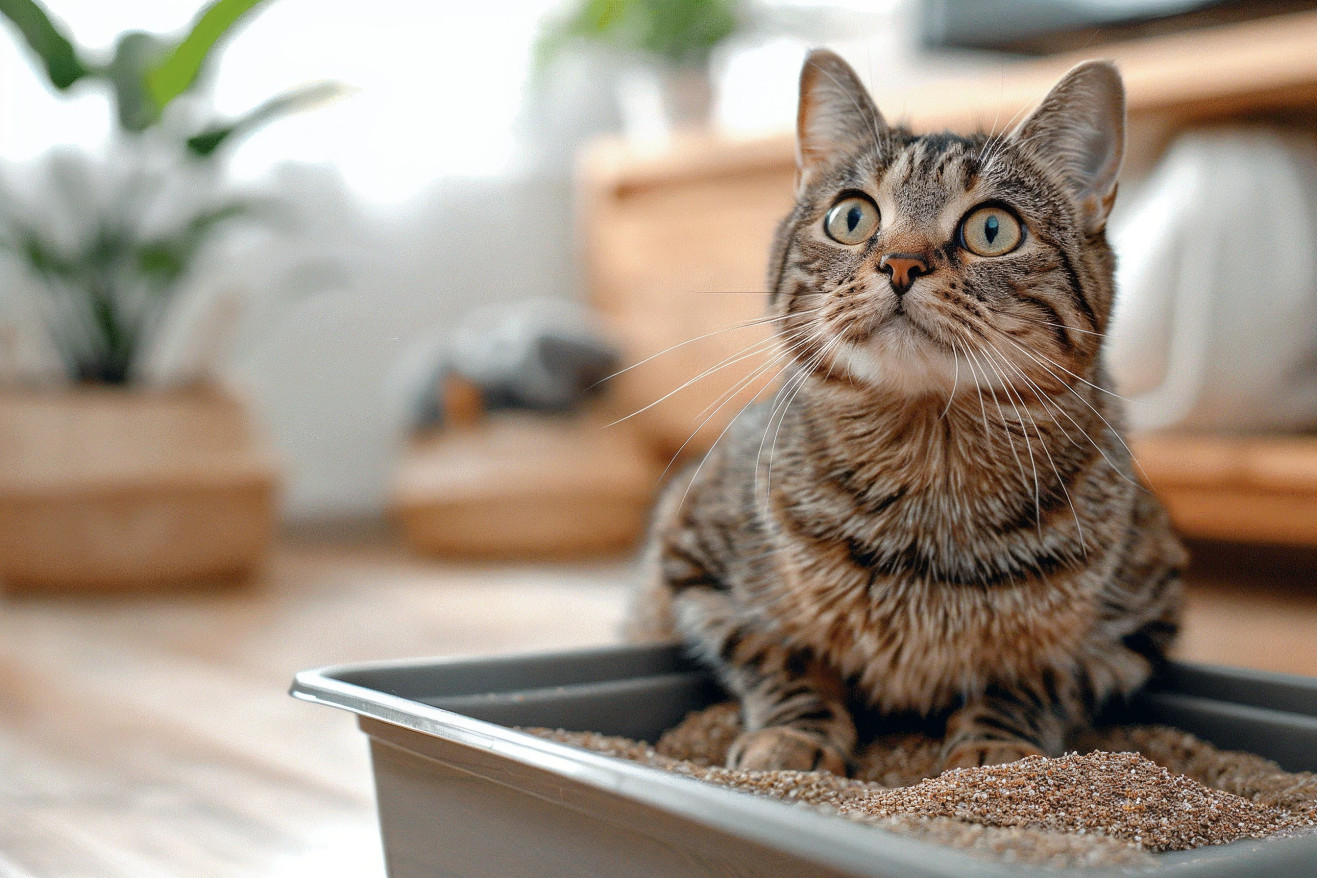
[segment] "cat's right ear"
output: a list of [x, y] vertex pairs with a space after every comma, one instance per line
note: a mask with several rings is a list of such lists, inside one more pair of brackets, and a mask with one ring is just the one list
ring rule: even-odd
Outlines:
[[803, 190], [828, 165], [840, 156], [852, 154], [862, 147], [874, 147], [887, 125], [856, 73], [840, 56], [826, 49], [816, 49], [809, 53], [802, 68], [797, 123], [797, 191]]

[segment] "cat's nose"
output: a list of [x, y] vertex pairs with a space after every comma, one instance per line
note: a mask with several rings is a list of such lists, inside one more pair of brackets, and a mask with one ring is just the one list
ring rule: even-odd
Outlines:
[[902, 253], [891, 253], [883, 256], [879, 263], [879, 269], [889, 275], [892, 288], [899, 297], [909, 290], [915, 278], [929, 273], [929, 268], [927, 262], [918, 256]]

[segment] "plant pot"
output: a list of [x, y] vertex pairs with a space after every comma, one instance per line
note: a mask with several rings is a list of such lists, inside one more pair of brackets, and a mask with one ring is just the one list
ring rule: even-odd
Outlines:
[[162, 588], [204, 580], [228, 580], [249, 575], [264, 559], [275, 527], [277, 470], [273, 454], [253, 435], [242, 403], [212, 386], [165, 392], [96, 388], [0, 393], [0, 584], [9, 591]]
[[618, 78], [616, 93], [625, 136], [632, 146], [638, 148], [662, 148], [676, 131], [692, 129], [707, 129], [711, 123], [715, 100], [711, 73], [706, 66], [637, 65], [624, 70]]
[[444, 557], [499, 559], [570, 559], [617, 552], [634, 546], [645, 530], [661, 468], [626, 423], [611, 427], [601, 415], [553, 416], [506, 412], [483, 417], [477, 422], [445, 427], [413, 440], [404, 451], [393, 486], [392, 511], [410, 545], [419, 552]]

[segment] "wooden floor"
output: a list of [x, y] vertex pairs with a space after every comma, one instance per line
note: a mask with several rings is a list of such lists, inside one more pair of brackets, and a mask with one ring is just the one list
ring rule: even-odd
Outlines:
[[[612, 641], [622, 611], [624, 562], [574, 566], [464, 566], [421, 561], [381, 540], [350, 544], [303, 539], [280, 547], [264, 579], [242, 588], [211, 588], [158, 596], [79, 598], [8, 598], [0, 602], [0, 877], [163, 876], [381, 876], [383, 872], [372, 804], [365, 740], [347, 714], [293, 701], [284, 693], [295, 670], [324, 664], [409, 656], [473, 654], [566, 647]], [[1191, 589], [1184, 657], [1317, 675], [1317, 565], [1311, 557], [1210, 552]]]

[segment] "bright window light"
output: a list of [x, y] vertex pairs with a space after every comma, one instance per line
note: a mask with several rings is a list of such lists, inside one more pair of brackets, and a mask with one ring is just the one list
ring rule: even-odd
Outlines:
[[[368, 4], [346, 0], [271, 0], [230, 42], [216, 71], [213, 95], [219, 113], [235, 115], [290, 87], [319, 79], [337, 79], [355, 88], [355, 93], [335, 103], [276, 123], [252, 136], [233, 153], [231, 168], [239, 179], [260, 176], [272, 165], [286, 159], [333, 164], [355, 191], [379, 201], [403, 198], [438, 177], [492, 175], [507, 167], [514, 147], [512, 127], [530, 65], [530, 48], [543, 14], [558, 4], [551, 0], [507, 0], [485, 6], [410, 0], [373, 0]], [[112, 110], [98, 86], [76, 87], [72, 96], [56, 96], [44, 85], [9, 27], [0, 36], [0, 159], [31, 159], [57, 143], [99, 149], [110, 132]], [[80, 43], [107, 56], [119, 32], [131, 29], [170, 32], [185, 27], [202, 4], [165, 0], [117, 0], [113, 3], [72, 0], [49, 0], [50, 11], [66, 22]]]

